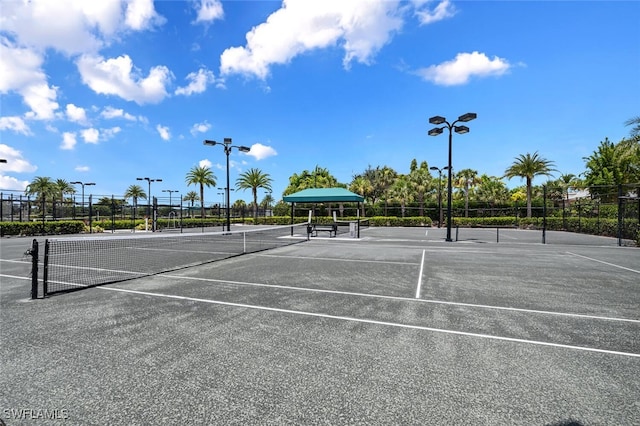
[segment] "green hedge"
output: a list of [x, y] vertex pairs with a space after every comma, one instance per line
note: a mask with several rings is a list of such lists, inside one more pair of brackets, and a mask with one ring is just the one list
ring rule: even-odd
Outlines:
[[82, 221], [49, 221], [44, 223], [40, 222], [0, 222], [0, 236], [21, 236], [50, 235], [73, 234], [82, 233], [86, 227]]

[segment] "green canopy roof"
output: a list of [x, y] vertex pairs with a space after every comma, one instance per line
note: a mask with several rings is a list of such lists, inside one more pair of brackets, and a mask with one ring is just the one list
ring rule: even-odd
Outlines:
[[284, 202], [297, 203], [330, 202], [363, 202], [365, 198], [355, 193], [351, 192], [344, 188], [312, 188], [310, 189], [306, 189], [283, 197]]

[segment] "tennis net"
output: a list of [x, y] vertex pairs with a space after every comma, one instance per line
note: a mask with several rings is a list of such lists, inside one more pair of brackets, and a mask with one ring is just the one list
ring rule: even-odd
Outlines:
[[[159, 233], [129, 236], [116, 236], [53, 238], [45, 240], [44, 249], [44, 256], [41, 262], [35, 261], [32, 264], [42, 266], [42, 294], [46, 296], [54, 293], [65, 292], [167, 272], [221, 260], [236, 256], [295, 244], [308, 239], [306, 223], [238, 231], [182, 234], [165, 234]], [[38, 270], [32, 271], [32, 276], [38, 276]]]

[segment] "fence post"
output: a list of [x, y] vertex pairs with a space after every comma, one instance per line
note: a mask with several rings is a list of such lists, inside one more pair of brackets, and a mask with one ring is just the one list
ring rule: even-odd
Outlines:
[[618, 183], [618, 239], [618, 246], [622, 246], [622, 235], [623, 219], [622, 196], [622, 185]]
[[547, 187], [545, 184], [543, 187], [543, 222], [542, 239], [542, 243], [546, 245], [546, 234], [547, 220], [546, 222], [547, 216], [547, 210], [546, 206], [547, 202]]
[[115, 231], [115, 222], [116, 208], [115, 203], [114, 196], [112, 193], [111, 202], [112, 202], [111, 207], [111, 215], [112, 233], [116, 232]]
[[92, 194], [90, 194], [89, 197], [89, 212], [88, 210], [89, 216], [89, 232], [91, 235], [92, 231], [92, 217], [93, 213], [92, 208]]

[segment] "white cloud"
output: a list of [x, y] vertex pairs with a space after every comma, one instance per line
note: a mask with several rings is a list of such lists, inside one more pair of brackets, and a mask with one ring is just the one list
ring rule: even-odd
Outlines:
[[196, 22], [207, 22], [216, 20], [224, 18], [224, 13], [222, 5], [220, 1], [216, 0], [201, 0], [193, 4], [197, 9], [197, 17]]
[[467, 83], [471, 77], [476, 76], [480, 77], [495, 76], [500, 76], [507, 72], [511, 67], [508, 61], [502, 58], [496, 57], [492, 59], [488, 58], [484, 53], [480, 53], [476, 51], [471, 53], [459, 53], [453, 60], [445, 62], [425, 68], [419, 69], [416, 73], [426, 80], [438, 85], [450, 86], [453, 85], [461, 85]]
[[83, 55], [76, 63], [84, 83], [97, 93], [118, 96], [126, 100], [135, 102], [140, 105], [150, 103], [159, 103], [168, 95], [165, 86], [169, 84], [173, 76], [166, 66], [154, 66], [146, 77], [141, 76], [139, 70], [133, 67], [132, 59], [127, 55], [105, 60], [102, 56]]
[[76, 166], [74, 169], [75, 171], [80, 172], [86, 172], [90, 171], [90, 170], [89, 166]]
[[210, 168], [212, 167], [212, 163], [207, 159], [203, 159], [198, 163], [199, 167], [203, 167]]
[[116, 109], [110, 106], [106, 106], [100, 115], [104, 118], [109, 119], [122, 118], [129, 121], [135, 121], [138, 119], [131, 114], [127, 113], [122, 109]]
[[8, 117], [0, 117], [0, 130], [11, 130], [16, 133], [20, 133], [26, 135], [32, 135], [31, 130], [21, 117], [13, 116]]
[[355, 1], [333, 0], [316, 1], [296, 0], [284, 0], [282, 8], [270, 15], [265, 22], [253, 28], [246, 36], [246, 47], [230, 47], [221, 54], [221, 75], [236, 74], [252, 75], [264, 80], [267, 76], [271, 65], [288, 63], [296, 56], [315, 49], [334, 47], [339, 44], [344, 50], [343, 67], [348, 68], [353, 60], [366, 64], [370, 63], [373, 57], [390, 39], [393, 33], [401, 29], [403, 21], [399, 15], [398, 0], [378, 1]]
[[121, 131], [121, 128], [116, 126], [108, 129], [101, 129], [101, 135], [103, 140], [107, 140], [112, 138]]
[[56, 101], [58, 89], [54, 86], [48, 86], [47, 77], [41, 68], [43, 61], [43, 55], [27, 48], [18, 47], [4, 37], [0, 37], [0, 56], [2, 60], [0, 64], [0, 93], [16, 92], [21, 95], [24, 102], [32, 110], [26, 114], [27, 118], [47, 120], [53, 118], [59, 106]]
[[264, 145], [259, 143], [255, 143], [250, 147], [250, 151], [245, 154], [253, 157], [257, 160], [261, 160], [269, 157], [277, 155], [277, 153], [275, 149], [269, 146]]
[[66, 109], [66, 115], [70, 121], [82, 124], [87, 122], [86, 112], [84, 108], [78, 107], [73, 104], [67, 104]]
[[[0, 188], [8, 190], [24, 191], [30, 183], [29, 181], [21, 181], [16, 178], [11, 176], [7, 176], [0, 174]], [[0, 167], [0, 173], [4, 171], [4, 167]]]
[[200, 69], [197, 73], [193, 72], [187, 75], [186, 79], [190, 81], [188, 85], [184, 87], [179, 87], [175, 92], [176, 95], [185, 95], [189, 96], [195, 93], [201, 93], [205, 91], [208, 84], [215, 82], [215, 78], [214, 74], [210, 70], [204, 69]]
[[153, 0], [130, 0], [127, 4], [125, 18], [125, 24], [130, 28], [136, 30], [145, 30], [157, 25], [163, 25], [166, 21], [166, 19], [157, 13], [154, 9]]
[[434, 9], [429, 9], [425, 6], [432, 2], [428, 0], [414, 0], [413, 2], [416, 9], [415, 14], [420, 22], [421, 25], [426, 25], [452, 17], [457, 13], [456, 9], [450, 0], [444, 0], [438, 3]]
[[204, 133], [208, 131], [211, 127], [211, 124], [210, 124], [205, 121], [205, 122], [201, 123], [197, 123], [192, 126], [191, 130], [191, 134], [195, 136], [198, 133]]
[[97, 144], [99, 140], [100, 134], [99, 130], [92, 128], [88, 128], [90, 129], [85, 129], [81, 131], [81, 135], [85, 142], [86, 143]]
[[32, 172], [36, 171], [37, 167], [31, 164], [24, 159], [21, 152], [5, 144], [0, 144], [0, 158], [7, 160], [7, 163], [0, 163], [0, 172], [15, 172], [19, 173]]
[[77, 142], [76, 138], [76, 134], [72, 132], [64, 132], [63, 135], [63, 140], [61, 145], [60, 148], [64, 150], [72, 150], [74, 149]]
[[156, 128], [161, 138], [166, 141], [170, 140], [171, 136], [169, 129], [169, 127], [158, 125], [157, 124]]

